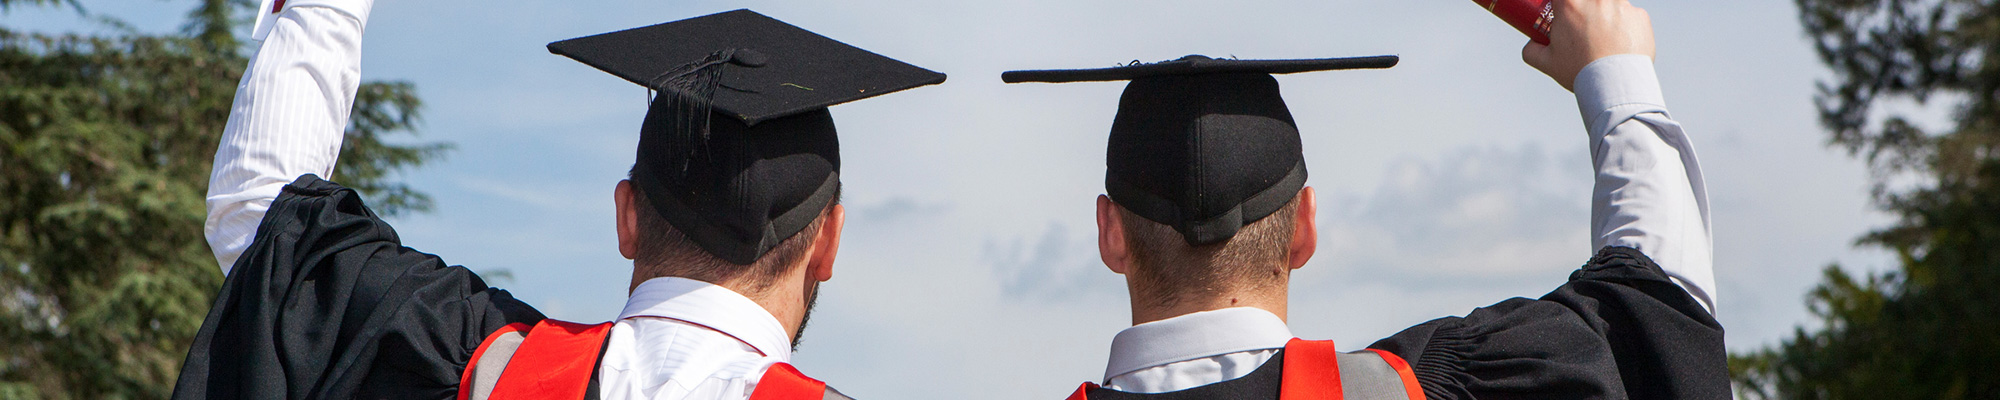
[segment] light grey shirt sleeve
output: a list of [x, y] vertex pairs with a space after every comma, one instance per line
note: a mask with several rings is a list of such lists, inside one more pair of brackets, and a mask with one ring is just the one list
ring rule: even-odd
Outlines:
[[249, 245], [262, 218], [284, 185], [307, 173], [330, 178], [341, 145], [360, 80], [361, 39], [371, 0], [293, 0], [273, 14], [267, 3], [257, 22], [262, 42], [241, 79], [215, 159], [206, 198], [207, 212], [203, 233], [225, 275]]
[[1610, 245], [1636, 248], [1655, 261], [1681, 287], [1714, 314], [1716, 306], [1710, 215], [1704, 181], [1692, 143], [1680, 124], [1670, 118], [1651, 58], [1643, 55], [1619, 55], [1599, 59], [1581, 70], [1573, 88], [1587, 130], [1595, 175], [1592, 197], [1591, 230], [1594, 252]]

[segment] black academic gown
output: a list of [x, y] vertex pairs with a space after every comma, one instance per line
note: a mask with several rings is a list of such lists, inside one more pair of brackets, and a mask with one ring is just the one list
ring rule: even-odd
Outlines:
[[[1670, 281], [1664, 271], [1637, 250], [1612, 246], [1599, 252], [1589, 263], [1571, 274], [1568, 282], [1539, 299], [1515, 298], [1475, 310], [1463, 317], [1440, 318], [1407, 329], [1369, 346], [1396, 354], [1409, 363], [1427, 399], [1730, 399], [1722, 327], [1688, 294]], [[1099, 387], [1088, 392], [1089, 400], [1278, 399], [1283, 351], [1245, 377], [1175, 392], [1151, 394], [1125, 393]]]
[[1415, 326], [1368, 346], [1394, 353], [1410, 363], [1428, 399], [1436, 400], [1488, 398], [1586, 399], [1722, 399], [1731, 398], [1722, 327], [1689, 293], [1671, 282], [1662, 269], [1636, 249], [1608, 246], [1570, 276], [1567, 283], [1538, 299], [1514, 298], [1476, 310], [1463, 317], [1444, 317]]
[[260, 224], [252, 244], [235, 263], [191, 348], [172, 396], [176, 399], [347, 399], [351, 398], [446, 399], [455, 397], [462, 373], [487, 334], [511, 323], [535, 324], [545, 316], [505, 291], [491, 287], [465, 267], [447, 265], [436, 256], [402, 246], [392, 228], [366, 207], [355, 191], [307, 174], [284, 188]]

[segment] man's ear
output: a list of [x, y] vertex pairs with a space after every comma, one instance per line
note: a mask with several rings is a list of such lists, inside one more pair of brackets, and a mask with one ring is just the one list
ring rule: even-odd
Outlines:
[[840, 238], [844, 223], [844, 206], [836, 204], [829, 209], [819, 230], [814, 235], [807, 267], [808, 278], [820, 282], [827, 281], [832, 278], [832, 269], [839, 247]]
[[630, 180], [621, 180], [616, 186], [614, 191], [616, 228], [619, 250], [622, 256], [628, 259], [636, 259], [639, 239], [638, 224], [639, 211], [636, 207], [643, 206], [635, 203], [634, 193]]
[[1098, 228], [1098, 242], [1101, 257], [1105, 265], [1112, 271], [1119, 274], [1127, 274], [1129, 270], [1131, 255], [1125, 239], [1121, 213], [1118, 205], [1114, 203], [1105, 195], [1100, 195], [1096, 202], [1096, 221]]
[[1313, 188], [1305, 187], [1299, 193], [1297, 200], [1297, 209], [1294, 215], [1295, 220], [1291, 240], [1288, 246], [1288, 259], [1290, 269], [1302, 268], [1316, 251], [1317, 241], [1316, 210], [1316, 202]]

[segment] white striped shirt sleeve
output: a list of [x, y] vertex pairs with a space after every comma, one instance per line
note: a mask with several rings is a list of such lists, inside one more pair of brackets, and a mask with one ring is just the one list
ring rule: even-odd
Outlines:
[[262, 218], [283, 186], [308, 173], [330, 179], [341, 145], [360, 80], [361, 40], [371, 1], [292, 0], [279, 13], [270, 13], [268, 1], [258, 22], [260, 32], [268, 31], [239, 83], [230, 114], [215, 158], [206, 199], [208, 211], [203, 233], [225, 275], [251, 242]]

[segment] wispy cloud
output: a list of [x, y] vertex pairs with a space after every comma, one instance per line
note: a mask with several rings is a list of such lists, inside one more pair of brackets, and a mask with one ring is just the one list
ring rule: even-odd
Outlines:
[[[1531, 144], [1514, 147], [1467, 146], [1436, 157], [1400, 159], [1389, 168], [1376, 188], [1363, 192], [1326, 191], [1321, 200], [1321, 249], [1314, 262], [1340, 272], [1316, 278], [1341, 280], [1343, 285], [1374, 282], [1418, 291], [1469, 285], [1493, 286], [1498, 282], [1520, 285], [1520, 295], [1531, 295], [1560, 283], [1540, 281], [1553, 271], [1561, 272], [1580, 264], [1589, 256], [1587, 236], [1589, 175], [1587, 164]], [[981, 255], [1007, 298], [1057, 300], [1124, 291], [1117, 275], [1105, 270], [1097, 256], [1093, 232], [1052, 221], [1038, 234], [986, 241]], [[1323, 282], [1301, 282], [1322, 287]]]
[[1122, 293], [1124, 286], [1117, 276], [1102, 266], [1095, 243], [1094, 232], [1074, 232], [1064, 224], [1051, 222], [1042, 233], [1033, 238], [1019, 237], [1003, 240], [989, 240], [982, 249], [982, 258], [988, 262], [1004, 296], [1011, 299], [1054, 301], [1068, 300], [1088, 295]]
[[1366, 194], [1344, 193], [1322, 202], [1322, 261], [1359, 267], [1361, 277], [1420, 278], [1430, 285], [1442, 280], [1483, 280], [1579, 264], [1589, 255], [1587, 238], [1589, 171], [1585, 161], [1555, 156], [1533, 144], [1512, 148], [1475, 146], [1458, 149], [1440, 157], [1396, 161], [1373, 191]]
[[[529, 184], [504, 182], [499, 180], [473, 176], [462, 176], [451, 179], [460, 189], [490, 197], [512, 201], [534, 207], [548, 209], [564, 209], [573, 208], [579, 204], [595, 204], [589, 202], [603, 202], [608, 200], [596, 197], [586, 199], [554, 188], [536, 188]], [[593, 196], [603, 196], [602, 193], [592, 192]]]
[[897, 196], [875, 203], [860, 205], [851, 205], [847, 206], [856, 218], [879, 223], [896, 223], [916, 220], [926, 218], [934, 218], [951, 211], [952, 203], [944, 201], [926, 202], [909, 197]]

